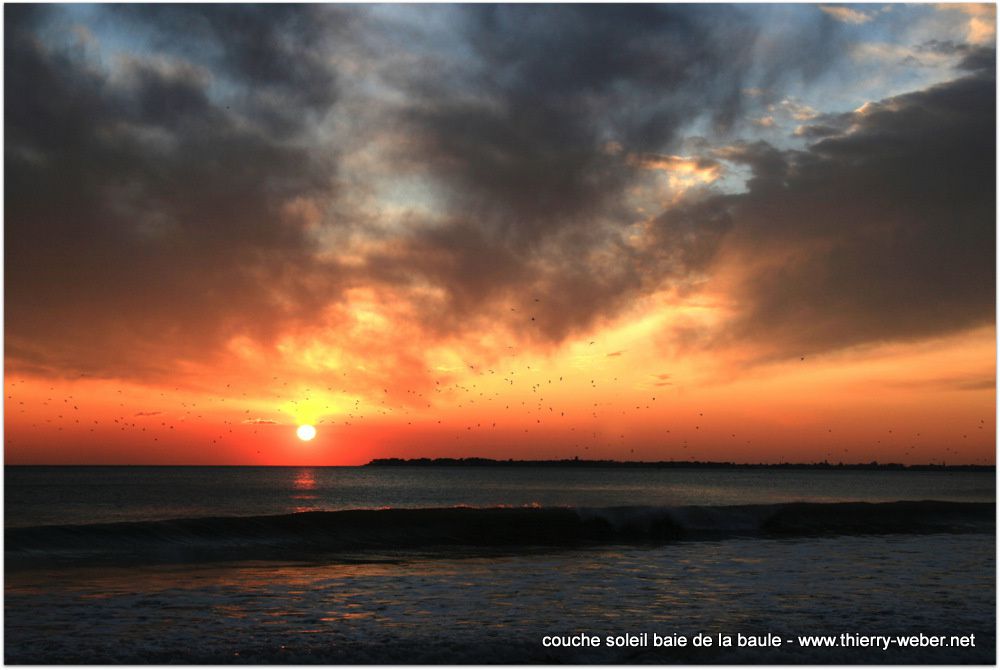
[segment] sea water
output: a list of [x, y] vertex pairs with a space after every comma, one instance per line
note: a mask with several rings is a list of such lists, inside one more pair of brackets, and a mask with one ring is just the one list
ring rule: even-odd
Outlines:
[[558, 467], [472, 467], [397, 466], [378, 467], [5, 467], [5, 527], [69, 523], [75, 524], [216, 516], [249, 516], [309, 511], [375, 508], [521, 505], [606, 507], [622, 505], [669, 506], [694, 505], [737, 505], [799, 501], [824, 502], [847, 501], [888, 502], [902, 500], [995, 501], [995, 474], [991, 472], [929, 471], [851, 471], [739, 469], [670, 469]]
[[[699, 662], [993, 663], [995, 659], [995, 525], [991, 505], [995, 494], [993, 473], [958, 472], [646, 470], [555, 468], [7, 468], [6, 475], [5, 661], [15, 663], [272, 663]], [[541, 644], [545, 635], [636, 636], [781, 639], [781, 646], [614, 646], [554, 649]], [[803, 647], [799, 636], [856, 635], [975, 635], [975, 648], [914, 648]], [[564, 543], [543, 541], [568, 523], [579, 524]], [[531, 542], [497, 542], [518, 532], [533, 533]], [[950, 502], [899, 507], [887, 504], [902, 500]], [[225, 544], [237, 548], [236, 554], [217, 551]], [[871, 506], [836, 506], [849, 500]], [[405, 552], [392, 538], [407, 538]]]

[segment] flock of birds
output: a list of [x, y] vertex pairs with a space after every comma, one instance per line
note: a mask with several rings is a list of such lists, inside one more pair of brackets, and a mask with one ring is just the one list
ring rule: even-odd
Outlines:
[[[485, 367], [470, 363], [462, 376], [430, 371], [419, 388], [381, 388], [353, 400], [347, 372], [341, 372], [340, 384], [301, 388], [273, 376], [266, 398], [236, 392], [229, 383], [219, 393], [184, 399], [178, 386], [169, 394], [161, 390], [155, 410], [134, 408], [126, 389], [115, 389], [115, 410], [109, 413], [104, 398], [100, 417], [88, 411], [89, 398], [59, 394], [55, 385], [49, 385], [34, 409], [18, 394], [25, 381], [8, 378], [5, 411], [9, 422], [24, 413], [32, 431], [54, 428], [56, 432], [105, 434], [109, 430], [152, 441], [192, 439], [181, 435], [193, 428], [202, 436], [206, 427], [215, 427], [207, 446], [240, 440], [276, 428], [289, 429], [288, 417], [258, 411], [260, 407], [308, 408], [322, 417], [311, 422], [318, 426], [338, 427], [341, 438], [355, 426], [392, 423], [420, 429], [431, 450], [447, 437], [472, 451], [484, 446], [499, 448], [513, 444], [518, 433], [534, 459], [545, 445], [554, 445], [552, 457], [562, 458], [569, 449], [579, 457], [630, 460], [734, 460], [733, 453], [751, 453], [754, 441], [724, 428], [725, 421], [710, 422], [705, 413], [670, 402], [658, 388], [671, 385], [670, 374], [652, 374], [642, 386], [620, 383], [617, 377], [603, 381], [581, 369], [560, 375], [526, 366]], [[866, 447], [841, 443], [831, 426], [824, 435], [803, 435], [800, 453], [814, 455], [821, 449], [827, 462], [870, 462], [873, 454], [908, 463], [970, 463], [967, 449], [958, 448], [973, 432], [967, 429], [950, 446], [922, 438], [922, 432], [888, 430]], [[988, 463], [992, 450], [974, 462]], [[984, 418], [972, 430], [985, 431]], [[604, 355], [618, 357], [626, 352], [619, 351]]]

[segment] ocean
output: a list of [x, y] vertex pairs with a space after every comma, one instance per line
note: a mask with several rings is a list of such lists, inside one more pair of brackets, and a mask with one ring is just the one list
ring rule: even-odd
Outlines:
[[5, 467], [5, 662], [23, 663], [995, 663], [995, 476], [992, 472], [401, 466], [345, 468], [159, 467]]

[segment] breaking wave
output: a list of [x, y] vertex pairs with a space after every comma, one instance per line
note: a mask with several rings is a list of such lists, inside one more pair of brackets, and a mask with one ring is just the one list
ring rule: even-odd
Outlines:
[[676, 541], [735, 538], [770, 538], [835, 535], [995, 532], [995, 506], [991, 503], [905, 501], [888, 503], [786, 503], [769, 505], [577, 508], [569, 507], [468, 507], [326, 511], [251, 517], [219, 517], [97, 524], [11, 528], [5, 530], [5, 560], [8, 569], [53, 564], [201, 562], [224, 560], [310, 560], [322, 557], [358, 560], [374, 554], [393, 555], [408, 553], [461, 555], [462, 550], [505, 551], [621, 544], [655, 544]]

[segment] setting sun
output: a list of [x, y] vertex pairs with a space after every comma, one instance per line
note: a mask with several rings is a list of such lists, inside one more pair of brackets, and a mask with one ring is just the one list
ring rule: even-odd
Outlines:
[[0, 8], [3, 86], [0, 333], [2, 337], [3, 601], [0, 664], [420, 665], [692, 665], [997, 665], [997, 164], [997, 0], [725, 2], [334, 2], [20, 2]]

